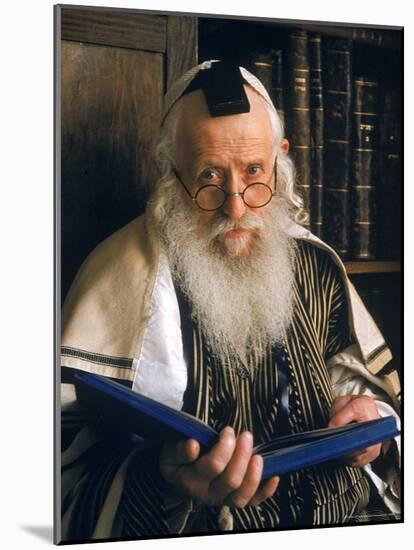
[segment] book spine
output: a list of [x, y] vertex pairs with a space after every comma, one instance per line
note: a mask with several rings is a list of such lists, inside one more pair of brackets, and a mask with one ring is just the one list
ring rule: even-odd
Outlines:
[[323, 206], [324, 152], [324, 133], [323, 124], [324, 120], [323, 97], [322, 68], [321, 39], [321, 35], [311, 35], [309, 42], [310, 86], [310, 114], [311, 136], [311, 211], [312, 215], [311, 222], [311, 227], [314, 234], [320, 238], [323, 238]]
[[274, 104], [281, 119], [283, 124], [285, 124], [285, 110], [284, 106], [283, 85], [283, 54], [281, 48], [276, 50], [272, 50], [273, 64], [272, 78], [273, 90], [272, 99]]
[[273, 64], [271, 54], [263, 53], [256, 52], [252, 53], [248, 61], [249, 70], [259, 79], [266, 89], [271, 97], [272, 91], [272, 66]]
[[374, 259], [376, 250], [375, 219], [375, 188], [377, 153], [378, 99], [378, 82], [372, 79], [361, 77], [357, 77], [354, 81], [354, 131], [352, 202], [352, 219], [351, 236], [353, 255], [354, 259], [365, 260]]
[[247, 62], [248, 69], [260, 80], [266, 89], [282, 120], [284, 123], [283, 90], [283, 78], [282, 55], [282, 50], [270, 50], [269, 53], [260, 53], [256, 52], [251, 54]]
[[329, 39], [324, 42], [323, 51], [324, 110], [324, 137], [325, 141], [324, 162], [325, 181], [324, 200], [324, 239], [345, 259], [349, 256], [350, 248], [349, 244], [350, 232], [349, 186], [350, 178], [351, 154], [350, 140], [351, 136], [351, 101], [352, 97], [351, 80], [351, 57], [352, 41], [344, 39]]
[[401, 200], [402, 178], [401, 153], [401, 112], [400, 107], [401, 99], [399, 91], [393, 83], [386, 83], [382, 99], [382, 111], [380, 135], [380, 150], [379, 167], [380, 165], [378, 212], [378, 229], [380, 248], [378, 252], [383, 259], [392, 260], [399, 260], [401, 256]]
[[296, 179], [299, 191], [303, 198], [305, 209], [310, 212], [311, 153], [310, 147], [311, 143], [310, 128], [310, 81], [308, 51], [308, 34], [303, 31], [296, 31], [288, 34], [287, 41], [286, 64], [286, 100], [287, 136], [290, 142], [290, 150], [296, 169]]

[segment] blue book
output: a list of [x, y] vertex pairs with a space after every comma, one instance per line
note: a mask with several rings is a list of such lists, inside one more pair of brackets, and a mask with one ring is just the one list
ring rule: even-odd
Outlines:
[[[85, 373], [76, 373], [74, 379], [76, 388], [77, 400], [107, 425], [124, 432], [129, 432], [151, 442], [159, 444], [166, 437], [181, 439], [193, 438], [199, 442], [204, 452], [211, 448], [219, 438], [218, 432], [200, 420], [185, 412], [177, 410], [138, 393], [116, 382], [101, 376]], [[395, 418], [388, 416], [366, 422], [354, 423], [335, 428], [326, 428], [283, 436], [255, 447], [254, 452], [262, 455], [264, 460], [263, 479], [267, 479], [275, 475], [280, 475], [338, 458], [399, 435]]]

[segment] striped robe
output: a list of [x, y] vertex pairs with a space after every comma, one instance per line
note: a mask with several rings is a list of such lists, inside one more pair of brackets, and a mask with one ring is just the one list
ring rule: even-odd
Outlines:
[[[295, 311], [289, 334], [280, 350], [269, 349], [262, 360], [252, 356], [248, 371], [237, 363], [224, 370], [207, 348], [198, 326], [192, 322], [188, 304], [178, 292], [185, 350], [189, 360], [189, 378], [183, 408], [218, 430], [232, 424], [237, 434], [247, 429], [253, 432], [256, 444], [267, 441], [284, 432], [298, 432], [327, 426], [333, 395], [326, 363], [329, 358], [352, 344], [343, 281], [328, 253], [304, 241], [299, 241], [295, 287]], [[363, 471], [332, 462], [283, 476], [276, 495], [256, 507], [247, 506], [243, 509], [231, 509], [227, 515], [234, 531], [239, 531], [294, 526], [338, 524], [366, 519], [369, 509], [379, 505], [379, 518], [385, 520], [394, 518], [378, 500], [376, 492]], [[125, 483], [115, 521], [114, 536], [127, 538], [150, 537], [180, 532], [218, 532], [225, 529], [222, 509], [174, 498], [158, 470], [158, 450], [144, 447], [135, 453], [125, 468]], [[131, 451], [131, 443], [118, 437], [115, 442], [108, 437], [99, 437], [89, 450], [89, 463], [94, 475], [86, 476], [81, 499], [76, 500], [76, 509], [72, 510], [70, 530], [72, 540], [84, 540], [92, 535], [101, 507], [123, 458]], [[281, 384], [280, 371], [287, 370], [289, 381], [289, 410], [287, 425], [282, 425]], [[68, 495], [62, 506], [62, 514], [73, 504]], [[187, 511], [184, 522], [180, 512], [184, 507]]]

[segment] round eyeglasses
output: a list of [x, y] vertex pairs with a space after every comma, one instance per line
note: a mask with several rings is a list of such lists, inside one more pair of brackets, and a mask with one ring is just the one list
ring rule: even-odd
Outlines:
[[242, 192], [228, 192], [218, 186], [210, 184], [205, 185], [198, 189], [194, 197], [189, 191], [176, 171], [174, 171], [175, 175], [182, 185], [190, 197], [197, 205], [201, 210], [208, 211], [218, 210], [222, 207], [229, 196], [236, 196], [241, 197], [245, 205], [250, 208], [260, 208], [266, 206], [272, 199], [276, 192], [271, 189], [266, 183], [256, 182], [247, 185]]

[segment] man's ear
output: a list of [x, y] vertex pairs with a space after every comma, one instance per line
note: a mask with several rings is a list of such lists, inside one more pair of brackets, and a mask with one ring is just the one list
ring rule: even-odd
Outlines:
[[285, 153], [286, 154], [288, 154], [290, 146], [289, 141], [285, 138], [283, 138], [280, 144], [280, 145], [282, 149]]

